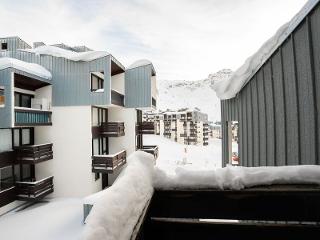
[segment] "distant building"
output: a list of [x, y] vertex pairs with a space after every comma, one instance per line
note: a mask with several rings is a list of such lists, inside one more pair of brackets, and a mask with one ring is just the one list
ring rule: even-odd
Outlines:
[[155, 122], [157, 133], [158, 135], [162, 135], [165, 137], [182, 144], [189, 145], [208, 145], [209, 136], [211, 133], [208, 122], [208, 115], [197, 110], [182, 110], [174, 112], [175, 111], [157, 112], [145, 112], [144, 116], [144, 120], [147, 121]]

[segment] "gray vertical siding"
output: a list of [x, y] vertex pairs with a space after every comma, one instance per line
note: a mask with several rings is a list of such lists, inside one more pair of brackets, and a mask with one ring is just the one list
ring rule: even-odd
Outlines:
[[[63, 58], [45, 55], [36, 55], [36, 54], [23, 51], [14, 51], [6, 53], [7, 56], [29, 62], [41, 65], [51, 72], [53, 89], [52, 94], [52, 106], [72, 106], [95, 105], [111, 105], [111, 61], [110, 55], [89, 62], [79, 61], [73, 61]], [[98, 93], [91, 92], [90, 85], [90, 72], [104, 72], [104, 92]]]
[[[248, 166], [275, 166], [305, 164], [319, 164], [320, 148], [319, 149], [320, 138], [319, 134], [320, 128], [320, 54], [320, 8], [318, 4], [296, 28], [250, 80], [246, 86], [239, 92], [236, 98], [221, 101], [222, 123], [226, 126], [226, 121], [239, 120], [239, 135], [240, 143], [239, 152], [241, 165]], [[227, 139], [223, 139], [223, 151], [228, 151]], [[223, 160], [226, 164], [228, 153], [223, 153]], [[235, 116], [231, 113], [239, 111]]]
[[11, 72], [13, 72], [9, 69], [3, 69], [5, 70], [0, 70], [0, 86], [3, 86], [5, 89], [5, 104], [4, 108], [0, 107], [0, 128], [8, 128], [12, 127], [12, 101], [12, 93], [11, 95], [12, 89]]
[[23, 49], [30, 48], [32, 47], [18, 37], [9, 37], [7, 38], [0, 38], [0, 46], [2, 42], [3, 43], [7, 43], [7, 50], [11, 51], [19, 49]]
[[152, 72], [152, 64], [144, 66], [138, 67], [131, 69], [127, 69], [125, 72], [125, 107], [132, 108], [143, 108], [152, 106], [151, 80]]

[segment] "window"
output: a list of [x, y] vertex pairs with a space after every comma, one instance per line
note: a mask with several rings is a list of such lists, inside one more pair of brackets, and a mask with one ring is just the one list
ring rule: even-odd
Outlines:
[[104, 83], [103, 74], [99, 72], [93, 72], [95, 73], [91, 73], [91, 91], [94, 92], [103, 92], [104, 87]]
[[5, 98], [4, 91], [4, 87], [1, 87], [0, 85], [0, 108], [5, 106]]
[[3, 50], [7, 50], [8, 46], [7, 47], [7, 43], [1, 43], [1, 49]]
[[19, 92], [15, 92], [15, 105], [16, 107], [20, 107], [31, 108], [31, 100], [34, 96], [32, 95], [20, 93]]
[[13, 186], [13, 174], [11, 165], [6, 167], [0, 169], [0, 191], [7, 189]]

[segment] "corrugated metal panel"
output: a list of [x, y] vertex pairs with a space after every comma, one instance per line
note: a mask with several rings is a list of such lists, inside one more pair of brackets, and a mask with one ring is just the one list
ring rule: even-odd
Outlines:
[[6, 38], [0, 38], [0, 44], [3, 43], [7, 43], [7, 50], [11, 51], [19, 49], [21, 49], [32, 48], [29, 45], [18, 37], [10, 37]]
[[[253, 77], [250, 81], [239, 93], [236, 98], [222, 101], [222, 122], [234, 120], [229, 112], [238, 108], [240, 140], [240, 163], [245, 166], [272, 166], [306, 164], [319, 164], [320, 120], [320, 67], [320, 9], [319, 4], [295, 30], [292, 34], [277, 50]], [[223, 151], [228, 151], [227, 140], [223, 140]], [[223, 153], [224, 160], [227, 153]]]
[[0, 107], [0, 128], [10, 128], [12, 125], [12, 97], [11, 92], [12, 92], [11, 69], [3, 69], [5, 70], [0, 70], [0, 86], [5, 88], [4, 89], [5, 101], [5, 105], [4, 107]]
[[125, 75], [125, 107], [132, 108], [141, 108], [152, 107], [151, 85], [152, 65], [148, 65], [130, 69], [126, 70]]
[[[52, 73], [52, 79], [51, 81], [53, 85], [52, 102], [52, 106], [70, 106], [93, 105], [111, 105], [111, 96], [110, 92], [111, 86], [111, 63], [110, 56], [103, 57], [89, 62], [81, 62], [83, 61], [76, 62], [63, 58], [61, 58], [45, 55], [40, 56], [32, 53], [21, 51], [7, 52], [8, 56], [28, 62], [40, 64]], [[104, 92], [99, 93], [91, 92], [90, 83], [90, 72], [104, 72]]]

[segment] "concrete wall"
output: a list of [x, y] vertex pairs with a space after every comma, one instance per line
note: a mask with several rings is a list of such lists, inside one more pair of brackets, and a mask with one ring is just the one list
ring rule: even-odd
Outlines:
[[113, 76], [111, 76], [111, 89], [116, 91], [124, 95], [125, 93], [125, 73], [121, 73]]
[[91, 170], [91, 106], [81, 106], [77, 107], [52, 107], [53, 114], [52, 115], [53, 125], [50, 127], [35, 127], [35, 144], [48, 142], [52, 142], [53, 144], [54, 159], [46, 162], [41, 163], [36, 166], [36, 173], [38, 178], [54, 175], [55, 192], [52, 195], [56, 197], [83, 197], [98, 191], [101, 190], [101, 180], [95, 181], [95, 177]]
[[137, 117], [136, 114], [136, 110], [134, 109], [128, 109], [116, 107], [110, 107], [112, 108], [108, 108], [108, 121], [111, 122], [113, 121], [124, 122], [125, 126], [125, 136], [112, 138], [109, 138], [109, 150], [110, 154], [123, 150], [127, 150], [127, 156], [135, 151], [135, 126]]

